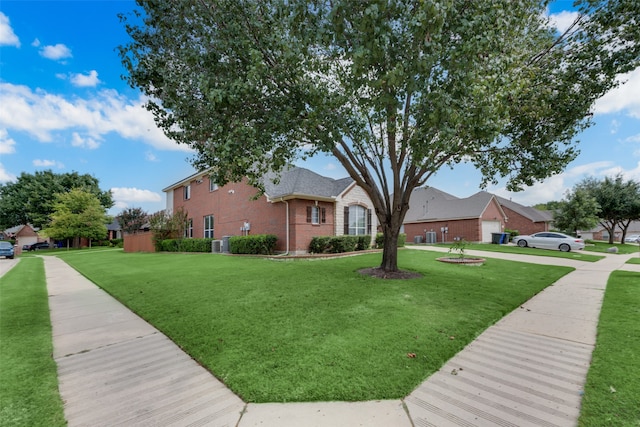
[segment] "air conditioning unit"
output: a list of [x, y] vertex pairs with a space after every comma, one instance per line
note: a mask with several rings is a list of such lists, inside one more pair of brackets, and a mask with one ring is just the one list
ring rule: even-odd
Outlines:
[[213, 240], [212, 243], [212, 253], [221, 253], [222, 251], [222, 241], [220, 240]]

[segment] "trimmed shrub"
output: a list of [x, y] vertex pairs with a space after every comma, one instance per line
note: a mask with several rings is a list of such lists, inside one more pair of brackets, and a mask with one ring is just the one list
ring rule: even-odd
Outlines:
[[187, 238], [183, 239], [165, 239], [156, 241], [156, 248], [158, 251], [171, 252], [211, 252], [211, 243], [213, 239], [209, 238]]
[[123, 246], [123, 239], [111, 239], [110, 242], [110, 246], [120, 248], [124, 247]]
[[[375, 243], [375, 247], [379, 249], [383, 248], [384, 246], [384, 237], [383, 233], [378, 233], [376, 234]], [[398, 236], [397, 248], [398, 247], [404, 247], [406, 240], [406, 234], [401, 232]]]
[[370, 245], [371, 237], [370, 235], [362, 235], [358, 236], [350, 235], [344, 235], [340, 236], [319, 236], [313, 237], [308, 248], [310, 253], [340, 253], [358, 251], [368, 249]]
[[504, 232], [510, 234], [509, 238], [512, 240], [512, 239], [520, 234], [518, 230], [514, 230], [508, 229], [505, 228]]
[[238, 236], [232, 236], [229, 240], [230, 252], [233, 254], [254, 254], [269, 255], [273, 253], [277, 240], [277, 236], [269, 234], [264, 234], [260, 235]]

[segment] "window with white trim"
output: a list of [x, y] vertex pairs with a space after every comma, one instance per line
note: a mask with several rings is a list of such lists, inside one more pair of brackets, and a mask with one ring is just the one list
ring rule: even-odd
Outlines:
[[218, 189], [218, 187], [217, 183], [210, 178], [209, 181], [209, 191], [212, 192]]
[[353, 235], [364, 235], [371, 234], [371, 210], [359, 205], [352, 205], [345, 208], [344, 222], [345, 226], [344, 234]]
[[326, 223], [326, 208], [315, 205], [316, 206], [307, 206], [307, 218], [306, 222], [314, 224]]
[[188, 219], [187, 222], [185, 230], [185, 237], [188, 238], [192, 238], [193, 236], [193, 219]]
[[183, 192], [184, 200], [188, 200], [190, 199], [191, 189], [191, 185], [187, 185], [183, 187]]
[[213, 238], [214, 236], [214, 216], [212, 215], [208, 215], [204, 217], [204, 238]]

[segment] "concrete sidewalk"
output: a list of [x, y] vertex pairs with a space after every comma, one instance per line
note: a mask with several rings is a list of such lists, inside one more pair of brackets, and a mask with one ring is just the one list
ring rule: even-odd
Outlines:
[[[581, 391], [589, 364], [601, 302], [609, 273], [623, 265], [629, 256], [615, 255], [594, 263], [569, 261], [576, 269], [490, 328], [404, 399], [387, 401], [268, 404], [246, 404], [157, 330], [109, 296], [58, 258], [44, 257], [53, 329], [54, 357], [58, 365], [60, 389], [69, 426], [261, 426], [332, 426], [480, 426], [491, 425], [514, 426], [574, 426], [579, 412]], [[525, 257], [517, 260], [566, 265], [568, 260], [545, 257]], [[507, 254], [479, 253], [483, 256], [499, 258]]]

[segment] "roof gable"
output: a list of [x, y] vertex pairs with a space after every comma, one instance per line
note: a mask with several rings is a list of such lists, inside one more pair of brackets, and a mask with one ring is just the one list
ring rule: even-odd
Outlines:
[[[458, 198], [452, 195], [431, 187], [415, 188], [410, 197], [410, 207], [405, 218], [405, 223], [428, 221], [462, 219], [477, 218], [481, 218], [483, 214], [489, 205], [496, 198], [492, 194], [482, 191], [466, 198]], [[501, 212], [502, 210], [496, 199], [496, 204]]]
[[[323, 176], [304, 168], [296, 167], [291, 167], [282, 171], [279, 175], [275, 173], [269, 173], [263, 178], [263, 182], [265, 189], [265, 193], [269, 199], [298, 197], [302, 196], [331, 199], [334, 199], [347, 189], [354, 181], [352, 178], [345, 178], [337, 180]], [[272, 182], [279, 177], [278, 183]]]
[[496, 196], [499, 203], [503, 206], [519, 214], [524, 217], [529, 219], [533, 222], [549, 222], [553, 221], [553, 215], [548, 211], [541, 211], [532, 207], [528, 207], [517, 203], [499, 196]]

